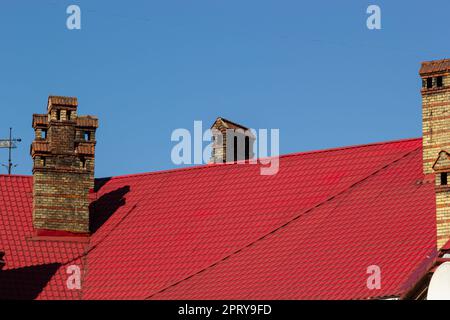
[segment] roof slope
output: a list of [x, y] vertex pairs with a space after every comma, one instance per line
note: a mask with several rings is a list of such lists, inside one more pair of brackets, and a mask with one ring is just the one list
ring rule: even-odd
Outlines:
[[[425, 271], [423, 265], [436, 252], [434, 184], [423, 182], [422, 167], [421, 138], [392, 142], [289, 155], [280, 157], [280, 171], [275, 176], [260, 176], [260, 165], [236, 165], [222, 164], [97, 180], [97, 192], [92, 207], [92, 226], [94, 231], [89, 244], [55, 241], [30, 241], [31, 229], [31, 177], [0, 177], [0, 246], [6, 253], [6, 272], [22, 268], [44, 268], [42, 291], [35, 294], [35, 298], [128, 299], [357, 299], [402, 295]], [[82, 291], [67, 290], [66, 267], [72, 264], [80, 265], [83, 274]], [[369, 265], [379, 265], [382, 273], [382, 290], [369, 290], [366, 285], [368, 275], [366, 271]], [[17, 276], [16, 289], [37, 284], [20, 284], [25, 277]]]

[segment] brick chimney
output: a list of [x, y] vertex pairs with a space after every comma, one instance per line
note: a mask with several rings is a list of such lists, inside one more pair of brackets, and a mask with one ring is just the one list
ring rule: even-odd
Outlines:
[[211, 161], [213, 163], [221, 163], [241, 161], [252, 159], [254, 157], [253, 146], [256, 139], [253, 133], [248, 128], [241, 125], [220, 117], [218, 117], [211, 127], [213, 139], [213, 143]]
[[450, 150], [450, 59], [436, 61], [424, 62], [420, 70], [420, 75], [422, 79], [422, 100], [423, 122], [423, 171], [425, 175], [434, 174], [436, 201], [437, 245], [438, 249], [442, 247], [450, 238], [450, 189], [448, 186], [449, 182], [447, 177], [450, 172], [450, 162], [448, 157]]
[[78, 98], [51, 96], [48, 99], [47, 114], [33, 114], [33, 125], [35, 132], [35, 139], [31, 146], [31, 155], [33, 159], [33, 225], [37, 235], [48, 234], [89, 234], [89, 192], [94, 186], [95, 142], [95, 133], [98, 126], [98, 118], [91, 116], [77, 116]]

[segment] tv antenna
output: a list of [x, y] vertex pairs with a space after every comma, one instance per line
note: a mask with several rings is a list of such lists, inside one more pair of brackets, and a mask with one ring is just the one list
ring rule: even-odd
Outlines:
[[3, 164], [1, 165], [8, 169], [8, 175], [11, 175], [12, 169], [13, 168], [17, 167], [17, 164], [13, 164], [12, 161], [12, 149], [13, 149], [17, 148], [17, 143], [22, 141], [21, 140], [20, 138], [12, 138], [12, 128], [10, 128], [9, 133], [9, 139], [0, 139], [0, 148], [7, 148], [9, 151], [8, 165]]

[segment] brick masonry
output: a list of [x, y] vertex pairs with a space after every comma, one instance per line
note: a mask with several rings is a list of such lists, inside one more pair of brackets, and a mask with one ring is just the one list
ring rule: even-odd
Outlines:
[[78, 116], [77, 111], [78, 103], [76, 98], [51, 96], [48, 100], [47, 114], [33, 114], [33, 127], [35, 131], [35, 138], [31, 147], [31, 155], [33, 159], [33, 225], [36, 230], [44, 230], [65, 231], [75, 233], [89, 233], [89, 192], [94, 186], [95, 150], [95, 133], [98, 126], [98, 118], [91, 116]]
[[450, 151], [450, 59], [434, 61], [423, 63], [420, 71], [420, 75], [422, 79], [422, 91], [423, 135], [423, 171], [425, 175], [431, 174], [435, 173], [436, 209], [437, 237], [437, 245], [440, 249], [450, 238], [450, 189], [446, 182], [443, 181], [442, 174], [450, 173], [450, 162], [447, 156]]
[[433, 167], [435, 174], [435, 183], [436, 205], [437, 240], [438, 247], [440, 248], [450, 239], [450, 187], [448, 178], [450, 178], [450, 155], [445, 151], [441, 151]]

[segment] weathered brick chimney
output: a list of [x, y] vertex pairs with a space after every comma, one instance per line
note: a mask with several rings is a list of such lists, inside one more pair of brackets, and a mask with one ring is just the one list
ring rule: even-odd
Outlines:
[[425, 175], [434, 174], [435, 178], [437, 238], [437, 246], [439, 250], [450, 238], [450, 189], [448, 185], [449, 182], [447, 177], [450, 172], [450, 162], [448, 156], [448, 152], [450, 152], [450, 59], [422, 63], [420, 74], [422, 80], [423, 130], [423, 171]]
[[51, 96], [48, 99], [47, 114], [33, 114], [33, 127], [35, 131], [35, 138], [31, 147], [31, 155], [33, 159], [33, 226], [38, 235], [57, 233], [80, 234], [89, 234], [89, 192], [94, 188], [95, 142], [95, 133], [98, 126], [98, 118], [91, 116], [77, 116], [78, 98]]
[[220, 117], [218, 117], [211, 127], [213, 139], [213, 143], [211, 161], [213, 163], [221, 163], [241, 161], [252, 159], [254, 156], [253, 147], [255, 140], [255, 136], [248, 128], [241, 125]]

